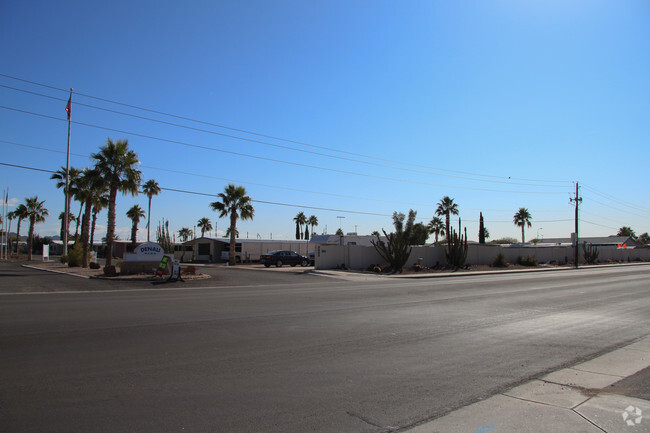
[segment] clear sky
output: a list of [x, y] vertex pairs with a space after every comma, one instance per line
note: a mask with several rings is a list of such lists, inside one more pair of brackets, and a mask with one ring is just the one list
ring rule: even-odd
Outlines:
[[[110, 139], [126, 139], [138, 154], [144, 179], [156, 179], [165, 190], [152, 201], [152, 226], [165, 217], [175, 232], [183, 226], [193, 228], [199, 218], [209, 217], [221, 235], [229, 224], [208, 207], [229, 181], [244, 186], [255, 202], [255, 220], [238, 224], [241, 236], [292, 239], [295, 234], [294, 216], [300, 211], [319, 217], [317, 232], [391, 230], [391, 213], [415, 209], [421, 222], [429, 222], [441, 197], [454, 197], [470, 238], [477, 240], [479, 212], [483, 213], [491, 239], [521, 236], [512, 219], [519, 207], [527, 207], [534, 219], [526, 237], [568, 237], [573, 230], [575, 180], [581, 184], [581, 236], [614, 235], [620, 226], [630, 226], [639, 234], [650, 231], [650, 169], [650, 3], [646, 1], [316, 1], [67, 1], [0, 1], [0, 162], [51, 171], [65, 165], [67, 88], [74, 87], [72, 107], [71, 166], [84, 167], [92, 163], [88, 156]], [[58, 235], [64, 199], [47, 173], [0, 164], [0, 188], [9, 189], [10, 209], [30, 195], [44, 199], [51, 216], [36, 228], [41, 235]], [[130, 237], [130, 222], [124, 214], [135, 203], [147, 210], [146, 196], [118, 197], [118, 234], [123, 240]], [[106, 212], [102, 212], [100, 234], [105, 231]], [[138, 238], [147, 238], [143, 227]]]

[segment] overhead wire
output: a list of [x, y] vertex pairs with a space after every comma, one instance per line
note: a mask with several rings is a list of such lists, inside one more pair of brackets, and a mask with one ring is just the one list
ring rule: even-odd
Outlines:
[[[318, 152], [295, 148], [283, 145], [226, 134], [208, 130], [146, 117], [95, 106], [79, 102], [75, 102], [76, 105], [139, 119], [166, 125], [219, 136], [221, 137], [254, 143], [281, 149], [345, 161], [383, 168], [387, 168], [415, 173], [482, 182], [534, 187], [559, 188], [564, 188], [566, 185], [547, 185], [515, 182], [503, 180], [480, 179], [463, 176], [438, 173], [431, 171], [416, 170], [412, 169], [399, 167], [392, 165], [375, 163], [347, 157], [336, 156]], [[59, 101], [66, 102], [66, 98], [60, 98], [0, 84], [0, 87]]]
[[[269, 135], [199, 120], [125, 103], [82, 93], [76, 91], [75, 95], [81, 96], [109, 103], [143, 111], [187, 121], [247, 134], [275, 140], [328, 151], [338, 153], [391, 163], [397, 163], [403, 165], [450, 173], [455, 173], [497, 179], [501, 179], [510, 181], [515, 180], [530, 182], [541, 182], [566, 184], [569, 181], [547, 180], [517, 178], [513, 178], [509, 176], [502, 176], [488, 175], [457, 170], [453, 170], [431, 167], [423, 165], [372, 156], [353, 152], [345, 151], [339, 149], [302, 142]], [[63, 92], [68, 92], [68, 90], [4, 74], [0, 74], [0, 76], [11, 79]], [[239, 139], [249, 140], [241, 137], [235, 137]], [[29, 93], [36, 93], [32, 92], [25, 91]], [[182, 126], [188, 128], [192, 127]]]
[[[564, 194], [564, 192], [550, 191], [530, 191], [500, 190], [492, 189], [440, 184], [381, 176], [324, 167], [265, 157], [200, 145], [138, 133], [77, 121], [70, 121], [74, 124], [128, 135], [143, 138], [205, 150], [270, 162], [318, 170], [389, 181], [446, 188], [471, 190], [476, 191], [505, 193], [526, 194]], [[58, 121], [67, 121], [58, 117], [43, 114], [1, 105], [0, 106], [3, 109]]]

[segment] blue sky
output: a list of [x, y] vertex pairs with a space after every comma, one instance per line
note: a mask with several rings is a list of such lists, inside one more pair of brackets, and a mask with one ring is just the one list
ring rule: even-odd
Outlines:
[[[578, 180], [582, 186], [581, 236], [607, 236], [628, 225], [639, 234], [650, 230], [649, 160], [650, 114], [650, 2], [642, 1], [355, 1], [125, 2], [9, 2], [0, 3], [0, 135], [1, 160], [8, 164], [54, 170], [65, 164], [67, 129], [64, 89], [74, 87], [70, 165], [82, 167], [92, 164], [87, 157], [110, 139], [127, 139], [139, 156], [144, 179], [156, 179], [165, 190], [153, 200], [152, 227], [164, 216], [175, 231], [209, 216], [221, 234], [229, 223], [208, 208], [211, 201], [229, 181], [245, 187], [255, 202], [255, 219], [238, 225], [242, 237], [294, 238], [293, 217], [301, 210], [320, 219], [316, 232], [355, 231], [364, 234], [384, 228], [390, 231], [392, 211], [417, 210], [422, 222], [429, 222], [441, 197], [454, 197], [470, 239], [477, 239], [479, 211], [483, 213], [491, 238], [521, 237], [511, 218], [520, 207], [528, 208], [534, 219], [526, 237], [568, 237], [573, 230], [573, 207], [568, 203]], [[43, 235], [58, 234], [64, 198], [46, 173], [0, 165], [0, 187], [9, 189], [10, 207], [34, 194], [45, 200], [51, 216], [36, 228]], [[131, 225], [124, 213], [135, 203], [146, 209], [147, 199], [142, 195], [118, 198], [118, 234], [128, 239]], [[183, 117], [177, 118], [95, 99], [90, 96]], [[172, 188], [201, 194], [172, 192]]]

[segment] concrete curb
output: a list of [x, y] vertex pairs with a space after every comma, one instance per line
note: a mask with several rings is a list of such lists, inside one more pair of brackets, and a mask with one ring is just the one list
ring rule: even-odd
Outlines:
[[470, 432], [483, 433], [489, 431], [527, 433], [554, 432], [617, 433], [650, 432], [650, 401], [610, 393], [604, 388], [650, 366], [650, 336], [629, 345], [598, 357], [552, 373], [481, 401], [456, 410], [435, 420], [402, 430], [414, 433]]
[[60, 274], [73, 276], [86, 279], [90, 279], [91, 277], [90, 276], [80, 275], [75, 273], [69, 272], [59, 271], [61, 270], [48, 269], [36, 266], [35, 266], [23, 264], [21, 266], [26, 268], [43, 271]]

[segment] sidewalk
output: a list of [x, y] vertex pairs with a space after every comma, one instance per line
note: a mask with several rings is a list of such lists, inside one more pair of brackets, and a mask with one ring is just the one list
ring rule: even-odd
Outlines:
[[636, 397], [648, 397], [650, 372], [650, 336], [638, 342], [586, 362], [551, 373], [545, 376], [450, 413], [442, 417], [410, 429], [408, 433], [482, 433], [486, 432], [521, 433], [556, 433], [560, 432], [583, 433], [650, 433], [650, 401]]

